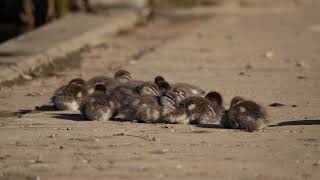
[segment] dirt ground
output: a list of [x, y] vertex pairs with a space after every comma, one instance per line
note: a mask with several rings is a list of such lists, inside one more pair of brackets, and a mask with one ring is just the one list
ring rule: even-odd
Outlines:
[[[156, 17], [153, 21], [130, 32], [122, 34], [103, 45], [89, 49], [81, 53], [80, 67], [58, 72], [53, 76], [34, 79], [23, 84], [10, 87], [1, 87], [0, 96], [0, 179], [162, 179], [190, 179], [291, 180], [320, 179], [320, 98], [319, 94], [320, 82], [320, 6], [294, 6], [278, 8], [263, 8], [254, 6], [242, 8], [201, 8], [172, 14], [164, 13]], [[218, 124], [205, 126], [150, 124], [81, 121], [82, 117], [78, 112], [62, 112], [56, 111], [28, 112], [36, 107], [47, 103], [54, 90], [74, 77], [82, 77], [86, 79], [99, 74], [111, 75], [120, 67], [129, 70], [136, 79], [151, 80], [157, 75], [162, 75], [172, 82], [182, 81], [196, 84], [207, 90], [218, 90], [223, 96], [227, 108], [231, 98], [240, 95], [257, 101], [267, 108], [271, 123], [266, 129], [251, 133], [235, 130], [221, 129]], [[280, 107], [270, 107], [271, 103], [280, 103], [285, 105]], [[20, 110], [21, 114], [13, 113]]]

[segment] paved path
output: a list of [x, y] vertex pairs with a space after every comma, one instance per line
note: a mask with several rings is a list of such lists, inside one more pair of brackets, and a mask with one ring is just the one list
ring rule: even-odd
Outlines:
[[[3, 88], [0, 93], [1, 122], [0, 133], [0, 171], [3, 175], [14, 179], [30, 177], [38, 177], [42, 179], [139, 179], [185, 179], [241, 179], [245, 180], [258, 179], [290, 180], [309, 179], [320, 179], [320, 99], [319, 95], [320, 81], [320, 14], [317, 8], [290, 8], [257, 10], [253, 8], [220, 10], [206, 9], [206, 14], [199, 17], [194, 15], [186, 18], [161, 16], [149, 24], [131, 32], [114, 38], [110, 43], [89, 49], [81, 54], [80, 68], [72, 69], [62, 72], [53, 77], [40, 78], [12, 88]], [[184, 81], [200, 85], [207, 90], [219, 90], [224, 97], [226, 107], [233, 96], [239, 95], [254, 99], [266, 107], [272, 121], [271, 126], [260, 132], [249, 133], [212, 127], [199, 127], [188, 125], [176, 125], [166, 126], [162, 125], [108, 122], [96, 122], [76, 121], [82, 118], [79, 114], [70, 112], [31, 112], [20, 118], [13, 117], [11, 111], [30, 109], [47, 102], [55, 88], [75, 77], [80, 76], [87, 78], [102, 73], [110, 75], [120, 67], [127, 69], [138, 79], [149, 80], [160, 73], [172, 82]], [[286, 105], [282, 107], [271, 107], [267, 105], [276, 102]]]

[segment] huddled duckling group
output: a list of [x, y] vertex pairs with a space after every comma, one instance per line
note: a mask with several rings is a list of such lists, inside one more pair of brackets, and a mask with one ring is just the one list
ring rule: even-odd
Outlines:
[[92, 120], [103, 121], [107, 120], [128, 121], [133, 121], [149, 123], [199, 124], [205, 124], [219, 121], [223, 128], [241, 129], [248, 131], [258, 130], [264, 128], [268, 123], [266, 112], [263, 107], [253, 101], [240, 97], [236, 97], [232, 99], [228, 110], [224, 109], [223, 99], [220, 93], [215, 91], [206, 92], [199, 87], [185, 83], [180, 83], [170, 84], [161, 76], [155, 77], [154, 82], [133, 80], [131, 75], [128, 71], [120, 70], [114, 74], [114, 77], [100, 76], [94, 77], [86, 81], [80, 78], [73, 79], [67, 84], [57, 89], [52, 97], [52, 101], [56, 109], [61, 110], [65, 110], [80, 111], [87, 120]]

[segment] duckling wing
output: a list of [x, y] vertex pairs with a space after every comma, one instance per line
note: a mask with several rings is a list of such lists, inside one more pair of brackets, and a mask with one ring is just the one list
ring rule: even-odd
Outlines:
[[179, 89], [184, 91], [188, 93], [188, 96], [203, 96], [205, 95], [205, 91], [199, 87], [197, 86], [186, 83], [177, 83], [173, 85], [172, 86], [173, 91], [175, 89]]

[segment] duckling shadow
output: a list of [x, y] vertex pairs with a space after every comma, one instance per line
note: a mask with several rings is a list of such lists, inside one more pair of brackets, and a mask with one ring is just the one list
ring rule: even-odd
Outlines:
[[55, 114], [51, 117], [54, 118], [63, 120], [78, 121], [89, 121], [87, 120], [86, 120], [82, 114]]
[[202, 128], [209, 128], [222, 129], [223, 127], [221, 125], [217, 124], [197, 124], [194, 126]]
[[35, 110], [40, 111], [57, 111], [57, 109], [52, 105], [40, 105], [42, 106], [37, 106], [36, 105]]
[[286, 126], [290, 126], [303, 125], [320, 125], [320, 120], [318, 119], [313, 120], [309, 119], [311, 120], [299, 120], [289, 121], [281, 122], [277, 124], [273, 125], [269, 125], [268, 127]]

